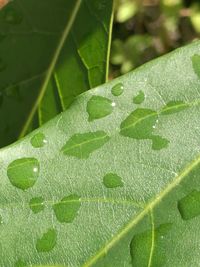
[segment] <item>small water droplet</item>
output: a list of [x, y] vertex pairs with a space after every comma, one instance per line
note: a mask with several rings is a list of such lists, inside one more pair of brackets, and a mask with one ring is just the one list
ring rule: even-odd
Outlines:
[[30, 141], [33, 147], [38, 148], [43, 147], [47, 142], [47, 140], [44, 134], [42, 133], [38, 133], [34, 135], [31, 139], [31, 141]]
[[6, 8], [4, 14], [4, 19], [6, 23], [13, 24], [20, 24], [22, 21], [23, 17], [21, 13], [17, 10], [11, 7], [10, 8]]
[[36, 182], [38, 178], [39, 174], [39, 163], [37, 159], [33, 158], [20, 158], [22, 159], [18, 159], [10, 163], [7, 169], [7, 174], [10, 181], [12, 185], [13, 185], [20, 189], [25, 190], [33, 186]]
[[50, 228], [47, 232], [43, 234], [41, 238], [37, 240], [36, 247], [37, 251], [40, 252], [48, 252], [50, 251], [55, 247], [56, 243], [57, 235], [55, 229]]
[[6, 65], [4, 61], [2, 61], [4, 60], [0, 58], [0, 72], [4, 71], [6, 69]]
[[80, 198], [78, 195], [74, 194], [67, 196], [62, 199], [57, 203], [53, 205], [53, 209], [55, 213], [57, 220], [61, 223], [70, 223], [74, 220], [78, 213], [78, 211], [81, 205]]
[[160, 150], [167, 147], [169, 144], [169, 140], [166, 140], [168, 139], [162, 137], [158, 135], [152, 135], [151, 140], [152, 138], [152, 149], [155, 150]]
[[123, 93], [124, 89], [124, 87], [122, 83], [120, 83], [116, 84], [116, 85], [112, 87], [111, 91], [114, 96], [119, 96]]
[[32, 198], [29, 203], [29, 206], [30, 208], [35, 214], [40, 212], [40, 211], [44, 210], [44, 199], [41, 197], [34, 197], [36, 198]]
[[138, 95], [133, 98], [133, 103], [137, 104], [141, 104], [145, 99], [145, 95], [143, 91], [140, 90], [138, 94]]
[[171, 101], [167, 103], [162, 109], [160, 113], [162, 115], [168, 115], [183, 111], [184, 110], [190, 107], [190, 105], [189, 104], [182, 101]]
[[114, 173], [110, 173], [106, 174], [103, 178], [103, 183], [107, 188], [111, 188], [122, 187], [123, 185], [122, 178], [116, 174]]
[[92, 96], [88, 102], [87, 105], [87, 111], [89, 115], [89, 121], [102, 118], [111, 114], [113, 110], [112, 101], [107, 98], [100, 96]]
[[25, 262], [20, 259], [18, 260], [17, 261], [14, 266], [15, 267], [26, 267], [27, 266]]
[[178, 209], [180, 213], [182, 218], [185, 220], [189, 220], [195, 217], [200, 215], [200, 192], [196, 190], [193, 190], [192, 192], [187, 195], [183, 198], [178, 201]]

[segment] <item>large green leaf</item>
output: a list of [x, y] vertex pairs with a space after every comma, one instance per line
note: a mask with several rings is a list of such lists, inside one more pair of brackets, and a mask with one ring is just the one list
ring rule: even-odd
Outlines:
[[0, 146], [5, 145], [23, 136], [32, 129], [42, 124], [52, 118], [70, 105], [74, 97], [87, 90], [105, 82], [107, 77], [112, 13], [112, 0], [76, 0], [72, 1], [66, 0], [14, 0], [8, 4], [5, 8], [0, 11], [0, 82], [1, 102], [0, 125], [1, 123], [0, 138]]
[[200, 42], [196, 42], [150, 63], [131, 73], [79, 96], [69, 109], [20, 141], [0, 151], [1, 164], [0, 205], [1, 222], [0, 229], [1, 255], [0, 266], [13, 266], [17, 262], [26, 265], [54, 264], [77, 267], [101, 266], [126, 266], [143, 267], [158, 266], [177, 267], [200, 266], [199, 248], [200, 244], [200, 178], [199, 174], [200, 158], [200, 107], [199, 103], [200, 85]]

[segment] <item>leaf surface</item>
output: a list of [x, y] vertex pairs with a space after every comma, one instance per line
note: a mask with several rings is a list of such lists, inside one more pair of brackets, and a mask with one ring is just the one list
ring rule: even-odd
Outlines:
[[60, 0], [45, 0], [41, 1], [29, 0], [15, 0], [6, 5], [0, 12], [0, 106], [1, 110], [0, 121], [1, 125], [0, 136], [0, 146], [11, 143], [19, 137], [23, 137], [26, 133], [43, 124], [68, 107], [77, 95], [87, 90], [105, 82], [107, 78], [111, 32], [112, 12], [112, 0], [76, 0], [72, 1]]
[[[0, 227], [1, 245], [0, 266], [13, 266], [17, 262], [22, 262], [26, 265], [59, 265], [71, 267], [108, 266], [165, 267], [199, 266], [200, 258], [199, 249], [200, 241], [200, 179], [199, 175], [200, 159], [200, 103], [199, 96], [200, 87], [198, 59], [200, 42], [195, 42], [163, 57], [153, 61], [126, 75], [79, 96], [69, 109], [20, 141], [0, 151], [1, 165], [0, 207], [1, 223]], [[117, 96], [113, 94], [113, 89], [120, 83], [123, 87], [123, 93]], [[101, 109], [101, 101], [107, 112], [107, 104], [112, 105], [112, 113], [98, 113]], [[143, 101], [135, 105], [134, 98], [143, 91]], [[88, 110], [91, 100], [99, 103]], [[94, 114], [105, 114], [99, 117]], [[91, 121], [91, 111], [94, 116]]]

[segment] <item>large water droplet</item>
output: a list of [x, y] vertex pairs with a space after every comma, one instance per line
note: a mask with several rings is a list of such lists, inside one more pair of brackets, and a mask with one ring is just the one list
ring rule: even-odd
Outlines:
[[[153, 255], [151, 263], [151, 266], [164, 266], [165, 264], [166, 259], [165, 248], [165, 240], [167, 233], [171, 230], [172, 226], [171, 222], [166, 224], [162, 224], [158, 227], [138, 234], [134, 236], [131, 242], [130, 247], [130, 252], [132, 260], [132, 265], [133, 267], [140, 266], [149, 266], [149, 255], [152, 248], [152, 231], [153, 229], [154, 238], [153, 243], [154, 241], [154, 248]], [[164, 253], [159, 253], [162, 251]]]
[[200, 192], [196, 190], [193, 190], [193, 191], [183, 198], [178, 201], [178, 209], [180, 213], [182, 218], [185, 220], [189, 220], [195, 217], [200, 215]]
[[145, 99], [145, 94], [143, 93], [144, 92], [140, 90], [138, 94], [138, 95], [133, 98], [133, 103], [137, 104], [141, 104]]
[[89, 115], [89, 121], [102, 118], [111, 114], [113, 110], [113, 106], [112, 101], [107, 98], [100, 96], [92, 96], [88, 102], [87, 105], [87, 111]]
[[107, 188], [111, 188], [122, 187], [123, 185], [122, 178], [116, 174], [114, 173], [110, 173], [106, 174], [103, 178], [103, 182], [104, 184]]
[[55, 213], [56, 217], [60, 223], [70, 223], [74, 220], [78, 213], [78, 211], [81, 205], [80, 198], [78, 195], [74, 194], [67, 196], [62, 199], [57, 203], [53, 205], [53, 209]]
[[17, 10], [13, 9], [15, 8], [9, 7], [11, 8], [6, 8], [4, 14], [4, 19], [6, 23], [13, 24], [20, 24], [22, 21], [23, 17], [21, 13]]
[[183, 111], [184, 110], [190, 107], [190, 105], [189, 104], [182, 101], [171, 101], [167, 103], [162, 109], [160, 113], [162, 114], [160, 115], [168, 115]]
[[124, 87], [122, 83], [120, 83], [116, 84], [116, 85], [112, 87], [111, 91], [114, 96], [119, 96], [123, 93], [124, 89]]
[[34, 197], [36, 198], [32, 198], [29, 203], [30, 208], [35, 214], [40, 212], [40, 211], [44, 210], [44, 199], [41, 197]]
[[4, 71], [6, 69], [6, 65], [4, 61], [2, 61], [4, 60], [0, 58], [0, 72]]
[[91, 153], [103, 146], [110, 138], [104, 131], [98, 131], [94, 132], [91, 132], [79, 134], [76, 134], [71, 137], [62, 148], [61, 150], [65, 155], [74, 156], [80, 159], [85, 159], [89, 157]]
[[31, 141], [30, 141], [33, 147], [38, 148], [43, 147], [47, 142], [47, 140], [44, 134], [42, 133], [38, 133], [34, 135], [31, 139]]
[[22, 159], [18, 159], [9, 164], [9, 165], [7, 169], [7, 174], [10, 181], [12, 185], [13, 185], [20, 189], [25, 190], [33, 186], [36, 182], [38, 178], [39, 174], [39, 163], [37, 159], [33, 158], [20, 158]]
[[56, 243], [57, 235], [55, 229], [47, 229], [49, 230], [45, 233], [43, 235], [40, 239], [38, 239], [36, 244], [36, 248], [38, 252], [48, 252], [50, 251], [55, 247]]

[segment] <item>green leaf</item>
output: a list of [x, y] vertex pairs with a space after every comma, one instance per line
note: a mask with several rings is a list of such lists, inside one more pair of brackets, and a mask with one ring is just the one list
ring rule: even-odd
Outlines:
[[[200, 41], [190, 45], [149, 63], [135, 71], [79, 96], [69, 109], [23, 139], [0, 151], [1, 164], [0, 205], [1, 222], [0, 226], [1, 244], [0, 266], [12, 266], [21, 262], [29, 266], [42, 265], [80, 266], [84, 267], [95, 266], [131, 266], [137, 267], [164, 266], [198, 266], [200, 261], [199, 249], [200, 227], [200, 116], [200, 80], [197, 72], [199, 63], [195, 55], [199, 55]], [[107, 111], [107, 99], [114, 103], [112, 112], [89, 121], [88, 104], [97, 96], [103, 99], [102, 105]], [[142, 104], [133, 104], [133, 98], [142, 92], [144, 95]], [[123, 85], [123, 93], [118, 96], [113, 95], [113, 90], [118, 84]], [[97, 112], [101, 105], [99, 101], [97, 107]]]
[[30, 0], [13, 0], [0, 11], [0, 106], [1, 112], [0, 121], [1, 125], [0, 136], [0, 147], [8, 144], [35, 128], [45, 123], [70, 105], [76, 96], [87, 90], [105, 82], [108, 74], [108, 64], [110, 44], [112, 20], [112, 0], [76, 0], [72, 1], [60, 0], [44, 0], [40, 1]]

